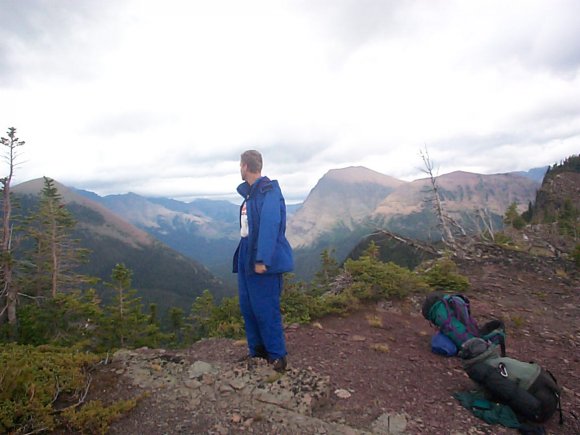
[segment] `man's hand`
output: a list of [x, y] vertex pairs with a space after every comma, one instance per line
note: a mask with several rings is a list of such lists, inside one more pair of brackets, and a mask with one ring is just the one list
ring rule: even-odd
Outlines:
[[262, 274], [266, 272], [267, 268], [265, 264], [261, 263], [256, 263], [255, 266], [255, 273], [260, 274]]

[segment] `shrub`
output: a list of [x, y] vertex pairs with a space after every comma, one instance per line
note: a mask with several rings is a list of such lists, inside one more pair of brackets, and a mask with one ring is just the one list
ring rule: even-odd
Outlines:
[[526, 226], [526, 222], [524, 218], [521, 216], [517, 216], [517, 217], [512, 223], [512, 225], [515, 229], [520, 230]]
[[74, 346], [78, 348], [93, 350], [98, 347], [98, 329], [102, 320], [102, 311], [99, 305], [99, 301], [94, 290], [83, 293], [77, 291], [65, 294], [58, 294], [54, 297], [39, 303], [28, 303], [22, 304], [19, 313], [19, 343], [37, 345], [48, 344], [57, 346], [70, 347]]
[[359, 307], [360, 302], [349, 289], [348, 289], [338, 294], [327, 294], [320, 296], [320, 304], [316, 305], [316, 310], [313, 314], [313, 318], [320, 318], [330, 314], [344, 314]]
[[499, 245], [513, 245], [513, 239], [507, 235], [503, 232], [499, 232], [495, 233], [494, 238], [495, 242]]
[[87, 369], [101, 359], [99, 355], [86, 353], [79, 353], [55, 346], [42, 346], [36, 347], [13, 344], [5, 344], [0, 351], [0, 366], [3, 370], [0, 374], [0, 433], [38, 432], [55, 430], [64, 425], [69, 425], [82, 432], [105, 433], [107, 427], [106, 422], [132, 408], [134, 401], [121, 402], [106, 406], [90, 402], [80, 407], [85, 392], [88, 387]]
[[138, 401], [134, 400], [126, 400], [116, 402], [109, 406], [102, 405], [102, 402], [97, 400], [88, 403], [80, 409], [74, 408], [66, 409], [62, 414], [64, 422], [68, 428], [82, 433], [101, 434], [106, 434], [111, 423], [135, 407]]
[[223, 298], [220, 304], [216, 305], [212, 294], [206, 289], [202, 295], [196, 298], [191, 310], [190, 321], [191, 337], [194, 341], [204, 337], [215, 337], [238, 338], [243, 335], [244, 326], [237, 297], [227, 298]]
[[461, 292], [468, 290], [470, 284], [468, 278], [461, 275], [458, 272], [456, 264], [450, 258], [443, 258], [436, 261], [434, 265], [425, 271], [423, 276], [425, 281], [434, 289], [439, 290]]
[[427, 286], [423, 279], [413, 272], [405, 268], [399, 266], [391, 262], [385, 263], [369, 256], [364, 256], [357, 260], [347, 260], [344, 266], [345, 270], [352, 275], [354, 282], [352, 288], [353, 294], [361, 300], [376, 300], [392, 298], [392, 297], [401, 299], [415, 292], [427, 290]]
[[281, 309], [284, 319], [284, 323], [288, 324], [295, 323], [307, 323], [311, 321], [313, 317], [313, 313], [316, 312], [316, 307], [319, 303], [319, 298], [316, 297], [296, 289], [291, 289], [284, 292], [281, 301]]

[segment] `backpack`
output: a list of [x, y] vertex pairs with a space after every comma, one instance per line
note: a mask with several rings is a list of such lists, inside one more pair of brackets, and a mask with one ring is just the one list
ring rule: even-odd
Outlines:
[[470, 378], [482, 386], [497, 400], [508, 405], [518, 414], [531, 421], [542, 423], [548, 420], [557, 410], [560, 414], [560, 424], [564, 423], [563, 418], [560, 397], [561, 390], [556, 379], [551, 372], [532, 362], [524, 362], [513, 358], [499, 357], [495, 346], [489, 342], [479, 338], [474, 338], [464, 343], [461, 348], [459, 354], [463, 361], [463, 367]]
[[433, 353], [444, 356], [454, 356], [458, 354], [458, 349], [454, 342], [448, 337], [440, 331], [432, 336], [431, 343], [431, 349]]
[[440, 292], [434, 292], [427, 296], [422, 308], [422, 314], [427, 320], [439, 328], [440, 332], [447, 336], [459, 349], [465, 341], [475, 337], [478, 337], [499, 345], [503, 356], [505, 356], [505, 325], [499, 320], [493, 320], [487, 323], [481, 328], [479, 328], [476, 321], [471, 315], [469, 299], [465, 295], [457, 294], [445, 295]]

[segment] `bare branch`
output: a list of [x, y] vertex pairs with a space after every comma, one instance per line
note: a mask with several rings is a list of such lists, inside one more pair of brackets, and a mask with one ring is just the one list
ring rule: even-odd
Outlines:
[[73, 409], [78, 407], [84, 403], [88, 394], [90, 386], [92, 382], [92, 376], [89, 374], [87, 374], [87, 382], [85, 386], [85, 388], [78, 401], [74, 404], [70, 406], [57, 410], [53, 411], [52, 414], [58, 414], [70, 409]]

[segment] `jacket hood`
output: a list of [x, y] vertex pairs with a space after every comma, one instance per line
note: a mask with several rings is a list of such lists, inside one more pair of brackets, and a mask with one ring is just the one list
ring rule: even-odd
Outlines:
[[257, 188], [261, 192], [265, 192], [273, 188], [279, 184], [276, 180], [270, 180], [266, 175], [257, 179], [251, 186], [246, 182], [241, 183], [237, 188], [238, 193], [246, 200]]

